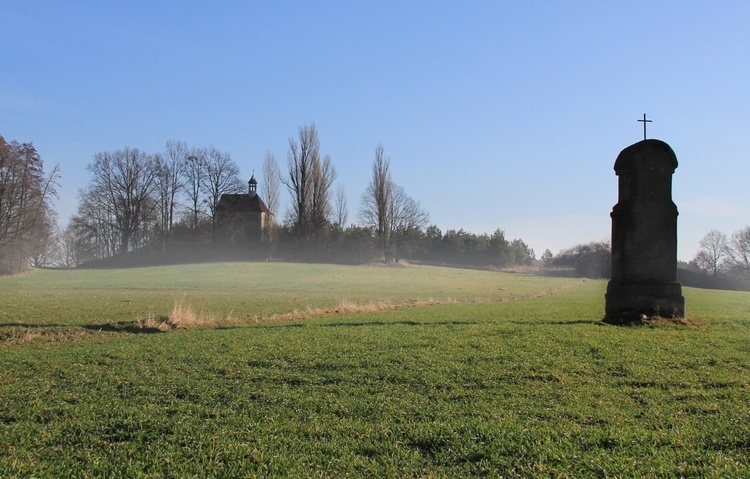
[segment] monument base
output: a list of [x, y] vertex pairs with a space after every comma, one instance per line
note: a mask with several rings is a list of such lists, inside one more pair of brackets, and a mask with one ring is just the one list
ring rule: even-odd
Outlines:
[[684, 299], [679, 282], [635, 284], [609, 281], [605, 298], [605, 322], [616, 323], [625, 323], [639, 320], [642, 315], [649, 317], [657, 316], [666, 317], [683, 317], [685, 309]]

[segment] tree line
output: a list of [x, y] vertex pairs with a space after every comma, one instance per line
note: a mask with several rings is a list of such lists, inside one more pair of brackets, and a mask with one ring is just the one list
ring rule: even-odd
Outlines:
[[[699, 242], [699, 250], [690, 262], [678, 262], [677, 280], [686, 286], [721, 289], [750, 290], [750, 225], [735, 232], [730, 236], [718, 230], [710, 230]], [[554, 255], [547, 249], [540, 258], [543, 268], [553, 271], [557, 269], [568, 270], [578, 276], [592, 278], [609, 278], [611, 271], [611, 248], [609, 242], [601, 241], [573, 246]]]
[[182, 141], [168, 141], [164, 153], [151, 154], [132, 148], [96, 153], [87, 168], [91, 176], [90, 182], [80, 193], [79, 205], [64, 234], [65, 240], [73, 242], [65, 248], [71, 253], [65, 262], [74, 265], [144, 250], [151, 252], [166, 251], [174, 241], [185, 240], [197, 243], [205, 237], [216, 238], [216, 209], [222, 194], [239, 192], [244, 184], [239, 178], [239, 168], [229, 154], [214, 147], [190, 148]]
[[[64, 229], [57, 227], [51, 201], [55, 198], [59, 177], [57, 166], [45, 177], [41, 160], [31, 144], [2, 143], [0, 179], [3, 185], [0, 206], [0, 263], [9, 264], [0, 273], [20, 272], [29, 265], [70, 267], [133, 261], [159, 262], [204, 259], [228, 259], [228, 255], [239, 257], [332, 261], [354, 263], [377, 261], [396, 262], [404, 259], [475, 266], [506, 266], [530, 264], [535, 260], [534, 251], [520, 239], [507, 240], [500, 228], [490, 235], [469, 233], [461, 229], [443, 232], [435, 225], [429, 225], [429, 213], [392, 178], [389, 159], [380, 144], [375, 149], [370, 182], [361, 196], [355, 222], [350, 223], [344, 185], [335, 188], [336, 171], [330, 156], [322, 155], [316, 127], [312, 124], [300, 127], [296, 135], [288, 139], [287, 165], [283, 171], [270, 151], [263, 160], [259, 194], [272, 214], [265, 217], [262, 240], [251, 247], [228, 247], [217, 239], [219, 201], [223, 195], [247, 192], [247, 185], [239, 176], [239, 168], [230, 154], [213, 147], [192, 147], [181, 141], [169, 140], [163, 152], [150, 153], [131, 147], [95, 153], [86, 168], [90, 176], [87, 186], [80, 190], [78, 208]], [[290, 195], [287, 210], [280, 212], [280, 195], [284, 190]], [[18, 182], [20, 190], [5, 185]], [[23, 177], [12, 168], [27, 172]]]
[[[392, 178], [390, 163], [382, 145], [376, 146], [368, 185], [361, 196], [355, 222], [350, 223], [344, 185], [334, 188], [337, 173], [330, 157], [321, 155], [317, 128], [312, 124], [300, 127], [296, 136], [289, 138], [286, 170], [281, 169], [272, 153], [267, 153], [262, 166], [260, 195], [272, 214], [265, 217], [262, 240], [251, 248], [235, 250], [217, 242], [217, 208], [222, 195], [246, 192], [247, 188], [231, 155], [214, 147], [190, 147], [183, 141], [168, 140], [163, 152], [150, 154], [132, 147], [95, 153], [87, 166], [90, 182], [79, 193], [78, 209], [64, 229], [59, 229], [53, 205], [61, 177], [57, 165], [46, 173], [44, 163], [32, 143], [9, 142], [0, 135], [0, 274], [15, 274], [33, 266], [71, 267], [101, 263], [158, 262], [244, 258], [268, 258], [359, 263], [375, 261], [396, 262], [405, 259], [431, 263], [481, 267], [529, 265], [536, 262], [535, 252], [521, 239], [507, 239], [500, 228], [489, 234], [478, 234], [459, 229], [442, 230], [429, 222], [429, 213]], [[681, 263], [678, 279], [686, 285], [750, 290], [750, 226], [728, 235], [713, 229], [701, 239], [698, 252], [689, 264]], [[578, 277], [609, 278], [610, 246], [607, 241], [576, 245], [555, 255], [546, 249], [539, 261], [543, 268], [573, 271]], [[282, 191], [289, 193], [289, 205], [283, 213], [279, 208]]]

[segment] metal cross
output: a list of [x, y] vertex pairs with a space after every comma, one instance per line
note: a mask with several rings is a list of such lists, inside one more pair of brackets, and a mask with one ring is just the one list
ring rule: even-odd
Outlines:
[[646, 119], [646, 115], [644, 112], [643, 117], [642, 121], [641, 119], [637, 120], [639, 122], [643, 122], [644, 134], [644, 140], [646, 140], [646, 124], [650, 122], [652, 122], [652, 120], [648, 120]]

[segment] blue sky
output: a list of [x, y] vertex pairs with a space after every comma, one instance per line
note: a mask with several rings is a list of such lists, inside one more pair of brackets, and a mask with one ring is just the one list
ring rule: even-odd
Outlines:
[[142, 2], [0, 1], [0, 60], [0, 132], [7, 140], [32, 141], [48, 165], [59, 164], [63, 175], [59, 209], [62, 223], [76, 210], [78, 190], [89, 182], [86, 166], [95, 153], [131, 146], [153, 153], [162, 152], [168, 139], [184, 140], [191, 146], [213, 146], [230, 153], [246, 177], [261, 169], [265, 152], [272, 152], [284, 169], [289, 140], [303, 124], [316, 123], [323, 154], [329, 154], [348, 195], [350, 221], [356, 221], [360, 196], [367, 186], [376, 144], [381, 143], [391, 160], [393, 177], [431, 214], [431, 221], [443, 230], [460, 228], [479, 233], [502, 228], [508, 237], [520, 237], [541, 254], [547, 247], [555, 253], [576, 243], [609, 239], [610, 211], [617, 200], [617, 180], [612, 168], [619, 151], [643, 138], [642, 114], [652, 119], [647, 135], [670, 143], [680, 163], [674, 177], [673, 197], [678, 208], [679, 259], [690, 260], [701, 237], [713, 227], [729, 234], [750, 224], [750, 2], [638, 1], [503, 2], [499, 1]]

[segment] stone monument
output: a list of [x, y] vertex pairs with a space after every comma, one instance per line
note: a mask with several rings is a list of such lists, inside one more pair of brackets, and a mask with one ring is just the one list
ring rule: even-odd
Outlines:
[[671, 198], [672, 176], [678, 165], [675, 153], [667, 143], [653, 139], [645, 139], [624, 149], [617, 158], [614, 167], [618, 180], [618, 203], [612, 208], [612, 248], [611, 259], [612, 271], [605, 298], [605, 321], [615, 323], [632, 322], [645, 316], [684, 317], [684, 298], [677, 277], [677, 208]]

